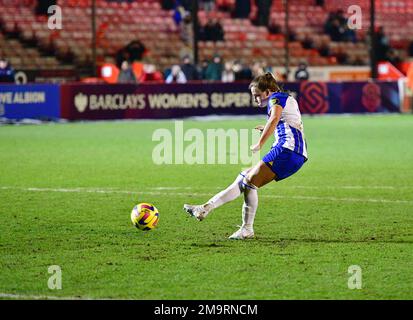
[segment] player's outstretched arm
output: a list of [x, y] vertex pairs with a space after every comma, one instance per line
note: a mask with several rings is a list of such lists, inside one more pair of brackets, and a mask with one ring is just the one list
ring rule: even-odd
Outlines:
[[281, 115], [283, 108], [279, 105], [274, 105], [271, 109], [271, 114], [262, 132], [262, 134], [257, 144], [252, 146], [251, 145], [251, 149], [254, 153], [255, 152], [259, 151], [273, 133], [281, 117]]

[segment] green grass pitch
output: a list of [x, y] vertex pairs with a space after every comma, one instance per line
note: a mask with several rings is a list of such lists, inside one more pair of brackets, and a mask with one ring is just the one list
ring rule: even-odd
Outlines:
[[[231, 183], [241, 169], [242, 165], [154, 165], [151, 152], [157, 143], [150, 138], [156, 128], [174, 128], [173, 121], [140, 121], [52, 124], [36, 126], [0, 126], [0, 297], [56, 296], [61, 297], [155, 299], [413, 299], [413, 117], [406, 115], [379, 115], [369, 116], [304, 117], [310, 159], [298, 173], [282, 182], [269, 184], [259, 191], [260, 202], [255, 223], [256, 239], [245, 241], [227, 240], [241, 222], [242, 197], [218, 209], [202, 222], [186, 216], [182, 210], [183, 203], [200, 203]], [[153, 202], [160, 210], [160, 221], [157, 229], [144, 233], [131, 226], [130, 217], [131, 208], [138, 202]], [[265, 119], [243, 119], [208, 121], [185, 120], [184, 128], [251, 128]], [[62, 290], [52, 290], [47, 287], [50, 265], [59, 265], [62, 271]], [[362, 289], [348, 289], [348, 267], [356, 264], [362, 269]]]

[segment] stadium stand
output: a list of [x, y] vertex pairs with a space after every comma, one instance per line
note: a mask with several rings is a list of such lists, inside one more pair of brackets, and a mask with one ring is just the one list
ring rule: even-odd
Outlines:
[[[91, 44], [92, 40], [90, 19], [91, 15], [91, 0], [60, 0], [56, 3], [63, 8], [63, 30], [48, 30], [46, 16], [38, 16], [35, 12], [35, 0], [0, 0], [1, 44], [1, 55], [5, 56], [17, 68], [54, 68], [90, 65], [92, 55]], [[155, 63], [161, 71], [180, 61], [190, 50], [180, 37], [179, 28], [173, 20], [173, 10], [163, 10], [160, 1], [154, 0], [119, 2], [97, 0], [97, 47], [98, 62], [108, 61], [113, 63], [117, 51], [133, 40], [141, 40], [147, 49], [145, 59], [151, 63]], [[329, 13], [353, 4], [352, 0], [334, 1], [326, 1], [322, 7], [314, 0], [290, 0], [290, 31], [296, 36], [289, 41], [290, 54], [289, 61], [291, 65], [297, 65], [303, 61], [312, 66], [320, 66], [342, 64], [368, 65], [368, 53], [366, 27], [356, 31], [357, 42], [334, 42], [324, 32], [323, 27], [328, 17]], [[266, 26], [257, 26], [252, 23], [257, 16], [257, 7], [255, 1], [251, 1], [251, 11], [248, 19], [233, 18], [231, 12], [235, 4], [235, 0], [216, 0], [216, 10], [207, 12], [202, 9], [199, 13], [199, 21], [202, 26], [210, 19], [218, 19], [224, 28], [224, 41], [201, 41], [199, 45], [200, 51], [200, 60], [209, 59], [218, 53], [224, 59], [240, 60], [251, 65], [257, 60], [264, 60], [269, 65], [281, 65], [285, 64], [284, 39], [282, 34], [270, 34]], [[408, 39], [413, 39], [413, 0], [399, 1], [387, 1], [377, 0], [377, 25], [383, 26], [392, 46], [402, 57], [406, 56], [410, 43]], [[280, 21], [281, 32], [285, 15], [282, 1], [273, 1], [270, 13], [270, 20]], [[363, 11], [363, 25], [369, 26], [369, 0], [362, 0], [357, 2]], [[306, 47], [304, 41], [312, 41], [311, 48]]]

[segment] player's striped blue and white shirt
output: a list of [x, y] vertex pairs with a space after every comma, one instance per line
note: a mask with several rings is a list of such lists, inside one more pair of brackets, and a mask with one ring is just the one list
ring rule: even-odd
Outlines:
[[276, 141], [272, 146], [278, 146], [286, 148], [304, 156], [306, 158], [308, 158], [303, 124], [300, 111], [296, 99], [287, 93], [282, 92], [278, 92], [272, 94], [269, 98], [267, 108], [267, 113], [269, 118], [271, 108], [275, 105], [280, 105], [283, 109], [280, 120], [274, 133]]

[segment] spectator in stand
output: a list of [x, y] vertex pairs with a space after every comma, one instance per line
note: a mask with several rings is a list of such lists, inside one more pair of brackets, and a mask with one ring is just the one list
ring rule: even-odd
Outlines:
[[202, 80], [206, 80], [207, 78], [206, 73], [209, 63], [209, 62], [207, 59], [203, 59], [201, 63], [199, 72], [200, 76], [200, 77]]
[[336, 18], [332, 20], [331, 23], [330, 27], [327, 32], [329, 35], [332, 41], [334, 41], [339, 42], [344, 40], [345, 36], [344, 37], [345, 32], [345, 28], [340, 24], [340, 20], [337, 18]]
[[344, 11], [342, 9], [338, 9], [340, 10], [337, 10], [335, 17], [338, 19], [341, 26], [347, 25], [347, 19], [344, 15]]
[[178, 0], [176, 1], [180, 1], [181, 4], [184, 8], [186, 12], [190, 14], [190, 13], [192, 10], [192, 0]]
[[130, 64], [141, 61], [143, 57], [146, 50], [142, 43], [139, 41], [133, 41], [125, 47], [121, 49], [116, 53], [116, 57], [115, 58], [117, 67], [121, 69], [123, 62], [126, 61]]
[[326, 22], [325, 21], [324, 29], [325, 33], [327, 33], [333, 41], [347, 41], [356, 42], [357, 40], [355, 31], [349, 28], [347, 23], [347, 19], [344, 15], [344, 10], [338, 10], [338, 11], [330, 13]]
[[408, 49], [408, 55], [411, 57], [413, 57], [413, 41], [411, 41], [411, 42]]
[[173, 14], [173, 19], [175, 23], [178, 27], [181, 25], [182, 21], [187, 14], [187, 12], [179, 0], [177, 0], [175, 4], [175, 6]]
[[247, 66], [244, 66], [241, 61], [238, 60], [234, 62], [234, 64], [233, 68], [235, 75], [235, 81], [249, 81], [253, 78], [251, 69]]
[[308, 34], [306, 34], [304, 39], [302, 41], [302, 45], [304, 49], [310, 49], [314, 48], [314, 41], [310, 38]]
[[289, 36], [288, 40], [291, 42], [293, 42], [297, 40], [297, 36], [295, 32], [294, 30], [293, 32], [293, 30], [289, 28]]
[[384, 29], [381, 25], [377, 30], [376, 35], [376, 50], [377, 59], [383, 61], [387, 59], [388, 52], [390, 49], [389, 41], [386, 35], [385, 34]]
[[208, 65], [205, 76], [206, 76], [206, 80], [215, 81], [220, 81], [222, 77], [223, 67], [222, 60], [220, 56], [218, 55], [214, 55], [213, 59]]
[[156, 71], [156, 66], [153, 64], [144, 64], [143, 68], [143, 72], [142, 76], [140, 80], [142, 82], [156, 81], [157, 82], [163, 82], [163, 76], [161, 72], [157, 70]]
[[168, 83], [186, 83], [187, 81], [185, 75], [181, 69], [179, 65], [173, 65], [170, 73], [166, 78], [165, 82]]
[[316, 4], [317, 6], [324, 7], [325, 2], [324, 4], [324, 2], [326, 1], [322, 0], [316, 0]]
[[327, 19], [324, 24], [324, 33], [329, 34], [329, 31], [331, 27], [331, 24], [333, 20], [335, 17], [335, 13], [333, 12], [329, 12]]
[[339, 50], [336, 55], [335, 54], [338, 63], [341, 64], [347, 64], [349, 63], [349, 59], [348, 56], [344, 50]]
[[133, 40], [128, 44], [126, 48], [129, 53], [130, 57], [130, 62], [139, 61], [141, 61], [146, 51], [146, 49], [142, 42], [139, 40]]
[[205, 11], [208, 12], [214, 11], [215, 7], [215, 0], [200, 0], [200, 9]]
[[255, 0], [257, 7], [258, 7], [257, 16], [255, 20], [255, 24], [261, 26], [268, 26], [269, 22], [270, 11], [272, 3], [272, 0]]
[[326, 21], [324, 25], [324, 32], [330, 36], [331, 39], [334, 36], [334, 32], [337, 32], [337, 26], [341, 25], [340, 24], [340, 22], [337, 18], [337, 13], [335, 12], [330, 12]]
[[320, 56], [325, 57], [326, 57], [330, 56], [331, 52], [330, 54], [329, 42], [324, 40], [321, 44], [318, 49]]
[[300, 62], [297, 69], [295, 73], [295, 80], [300, 81], [305, 81], [309, 79], [309, 73], [307, 69], [307, 63], [305, 62]]
[[251, 9], [251, 5], [250, 0], [236, 0], [235, 3], [234, 10], [232, 14], [234, 18], [238, 18], [245, 19], [249, 18], [250, 13]]
[[180, 36], [183, 42], [191, 47], [192, 47], [193, 41], [193, 30], [192, 19], [191, 15], [187, 11], [186, 15], [183, 20], [179, 27], [180, 27]]
[[48, 9], [49, 7], [57, 4], [57, 1], [55, 0], [37, 0], [37, 3], [35, 9], [36, 15], [41, 15], [45, 16], [48, 15]]
[[216, 41], [224, 41], [224, 30], [221, 23], [219, 19], [215, 19], [217, 20], [214, 20], [214, 35], [215, 35], [213, 40]]
[[161, 6], [163, 10], [169, 10], [167, 11], [174, 9], [175, 5], [175, 0], [161, 0]]
[[126, 60], [122, 62], [120, 72], [117, 81], [119, 83], [137, 83], [137, 80], [131, 67], [128, 61], [127, 62]]
[[267, 27], [269, 33], [272, 34], [281, 34], [282, 32], [281, 26], [277, 23], [277, 19], [273, 18], [272, 18], [268, 26]]
[[121, 68], [122, 62], [126, 60], [129, 61], [130, 56], [129, 55], [129, 54], [125, 48], [121, 48], [116, 54], [115, 61], [116, 59], [116, 66], [119, 68]]
[[222, 82], [234, 82], [235, 80], [235, 74], [233, 70], [233, 63], [229, 61], [224, 63], [224, 69], [222, 73]]
[[213, 42], [219, 41], [223, 41], [224, 39], [224, 31], [222, 26], [218, 19], [208, 19], [207, 23], [201, 28], [200, 33], [200, 39], [206, 41], [215, 41]]
[[208, 19], [206, 24], [203, 26], [201, 28], [199, 32], [200, 39], [206, 41], [212, 41], [212, 40], [214, 36], [214, 24], [212, 20], [213, 19]]
[[186, 55], [187, 56], [189, 57], [191, 61], [194, 61], [193, 50], [193, 48], [187, 45], [186, 46], [182, 46], [179, 50], [179, 54], [178, 55], [180, 60], [181, 60], [182, 62]]
[[183, 58], [182, 62], [181, 69], [185, 76], [188, 81], [197, 80], [199, 79], [198, 71], [194, 64], [192, 64], [191, 59], [189, 55], [185, 55]]
[[15, 81], [14, 79], [15, 73], [14, 69], [11, 66], [7, 61], [6, 59], [0, 58], [0, 83], [14, 83]]
[[355, 31], [349, 28], [347, 24], [346, 24], [343, 26], [344, 30], [344, 40], [350, 42], [356, 43], [357, 42], [357, 38], [356, 33]]

